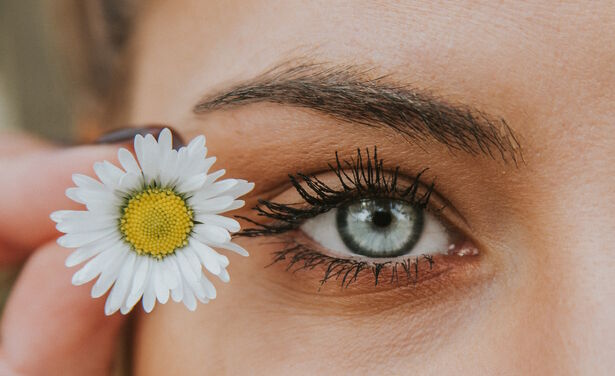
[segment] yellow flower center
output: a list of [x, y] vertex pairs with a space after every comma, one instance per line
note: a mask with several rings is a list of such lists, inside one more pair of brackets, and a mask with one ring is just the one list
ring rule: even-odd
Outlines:
[[187, 239], [194, 225], [192, 211], [186, 204], [185, 200], [170, 189], [149, 188], [130, 197], [123, 211], [120, 221], [120, 228], [125, 240], [130, 244], [136, 252], [158, 258], [162, 258], [187, 244]]

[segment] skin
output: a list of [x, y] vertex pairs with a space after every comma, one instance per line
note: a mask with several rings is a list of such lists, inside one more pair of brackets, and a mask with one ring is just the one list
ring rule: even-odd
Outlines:
[[[298, 201], [285, 176], [295, 172], [324, 173], [336, 150], [350, 158], [356, 148], [377, 147], [388, 166], [399, 166], [408, 177], [429, 166], [426, 183], [437, 177], [437, 192], [465, 218], [465, 222], [448, 213], [446, 218], [479, 247], [480, 257], [454, 262], [442, 276], [415, 285], [374, 287], [369, 278], [346, 290], [330, 282], [319, 291], [320, 270], [289, 273], [281, 263], [265, 269], [280, 246], [274, 239], [241, 238], [237, 241], [252, 253], [248, 259], [229, 254], [231, 284], [215, 282], [219, 297], [192, 313], [176, 303], [159, 306], [148, 316], [138, 310], [132, 350], [136, 375], [267, 374], [611, 374], [615, 368], [612, 351], [615, 346], [615, 285], [609, 282], [615, 274], [615, 189], [615, 138], [612, 125], [615, 114], [615, 49], [610, 39], [615, 31], [615, 8], [607, 2], [582, 5], [564, 2], [515, 4], [406, 2], [311, 2], [307, 3], [252, 1], [214, 3], [186, 0], [151, 3], [140, 12], [132, 45], [132, 77], [127, 111], [130, 124], [170, 123], [187, 139], [205, 133], [209, 154], [217, 156], [216, 168], [226, 168], [228, 176], [256, 182], [245, 208], [233, 214], [249, 216], [258, 198]], [[93, 147], [67, 151], [28, 146], [20, 156], [6, 158], [12, 168], [2, 172], [5, 181], [16, 180], [14, 189], [2, 188], [2, 232], [3, 256], [18, 249], [36, 249], [15, 290], [3, 320], [3, 364], [8, 369], [34, 374], [50, 364], [58, 374], [105, 372], [121, 317], [102, 318], [104, 300], [89, 300], [89, 286], [69, 287], [71, 273], [60, 265], [65, 254], [53, 245], [40, 246], [54, 236], [46, 214], [69, 205], [61, 194], [72, 171], [85, 171], [102, 156], [113, 161], [113, 150]], [[366, 66], [394, 80], [505, 119], [519, 138], [525, 161], [517, 165], [482, 156], [470, 156], [434, 143], [409, 141], [390, 131], [339, 121], [310, 110], [263, 103], [196, 115], [191, 109], [199, 100], [259, 75], [281, 62], [306, 59], [329, 64]], [[31, 226], [17, 202], [33, 193], [32, 183], [50, 184], [44, 205], [30, 204], [44, 234], [36, 238], [9, 229]], [[21, 167], [51, 163], [49, 155], [72, 162], [42, 176], [19, 177]], [[47, 283], [40, 270], [56, 273], [57, 285]], [[60, 334], [69, 322], [76, 322], [75, 333]], [[40, 298], [38, 310], [29, 309], [32, 294]], [[41, 337], [42, 318], [51, 322]], [[42, 338], [55, 338], [53, 349]], [[18, 224], [5, 218], [21, 218]], [[57, 294], [63, 299], [43, 298]]]

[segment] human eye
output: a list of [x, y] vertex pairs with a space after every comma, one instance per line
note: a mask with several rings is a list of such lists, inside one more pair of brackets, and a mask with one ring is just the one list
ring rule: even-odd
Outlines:
[[365, 280], [375, 286], [385, 281], [392, 285], [414, 283], [434, 277], [456, 266], [462, 257], [468, 260], [479, 256], [478, 248], [460, 228], [462, 221], [454, 212], [447, 201], [438, 195], [433, 181], [427, 183], [423, 182], [426, 169], [409, 178], [401, 173], [399, 167], [389, 169], [374, 147], [373, 152], [357, 150], [356, 156], [345, 160], [335, 152], [335, 160], [322, 174], [299, 174], [289, 175], [291, 188], [274, 200], [260, 200], [255, 209], [260, 219], [241, 217], [256, 226], [245, 229], [240, 235], [255, 237], [276, 237], [281, 248], [274, 251], [272, 264], [285, 263], [287, 271], [317, 273], [316, 277], [321, 285], [336, 280], [343, 288]]

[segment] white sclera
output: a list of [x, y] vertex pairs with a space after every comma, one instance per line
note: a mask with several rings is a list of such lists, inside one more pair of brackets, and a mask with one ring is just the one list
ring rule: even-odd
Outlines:
[[[345, 244], [339, 232], [336, 218], [337, 214], [337, 209], [333, 209], [325, 213], [317, 216], [306, 221], [300, 228], [304, 233], [317, 242], [331, 253], [330, 256], [347, 258], [351, 257], [356, 258], [365, 258], [365, 256], [358, 255], [348, 248]], [[403, 255], [397, 257], [406, 257], [410, 255], [435, 254], [446, 254], [451, 243], [451, 236], [442, 223], [429, 213], [425, 212], [423, 229], [416, 244]]]

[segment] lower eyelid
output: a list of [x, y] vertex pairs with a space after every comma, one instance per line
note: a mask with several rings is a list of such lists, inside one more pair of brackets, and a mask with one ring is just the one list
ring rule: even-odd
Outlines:
[[[347, 289], [352, 286], [353, 290], [362, 285], [362, 289], [373, 288], [378, 285], [382, 286], [397, 287], [409, 284], [417, 284], [426, 279], [430, 279], [452, 267], [459, 267], [466, 263], [475, 262], [480, 258], [480, 254], [475, 246], [469, 241], [459, 242], [443, 253], [427, 255], [423, 254], [402, 256], [390, 259], [371, 259], [353, 256], [341, 258], [327, 255], [327, 251], [322, 249], [320, 245], [300, 230], [295, 230], [290, 233], [278, 236], [284, 242], [283, 246], [278, 243], [280, 250], [272, 252], [274, 259], [272, 264], [283, 264], [292, 275], [306, 274], [320, 285], [331, 284]], [[356, 269], [352, 268], [359, 263], [365, 264], [355, 276]]]
[[[378, 314], [405, 304], [414, 311], [456, 298], [464, 291], [478, 288], [493, 279], [494, 269], [484, 265], [481, 254], [468, 257], [464, 256], [434, 255], [432, 266], [425, 258], [419, 257], [417, 278], [413, 270], [409, 279], [400, 263], [397, 267], [398, 283], [391, 283], [392, 268], [388, 267], [381, 270], [379, 278], [380, 282], [375, 286], [373, 272], [367, 269], [363, 270], [356, 281], [345, 287], [341, 287], [341, 277], [332, 279], [324, 284], [320, 282], [328, 266], [323, 263], [307, 269], [289, 266], [292, 253], [287, 255], [287, 259], [268, 265], [268, 279], [274, 282], [278, 287], [294, 297], [294, 301], [321, 314], [328, 312], [338, 315], [367, 314]], [[275, 250], [280, 248], [280, 243], [274, 243]], [[272, 251], [274, 257], [281, 251]], [[284, 241], [291, 242], [287, 237]], [[301, 298], [305, 294], [308, 298]]]

